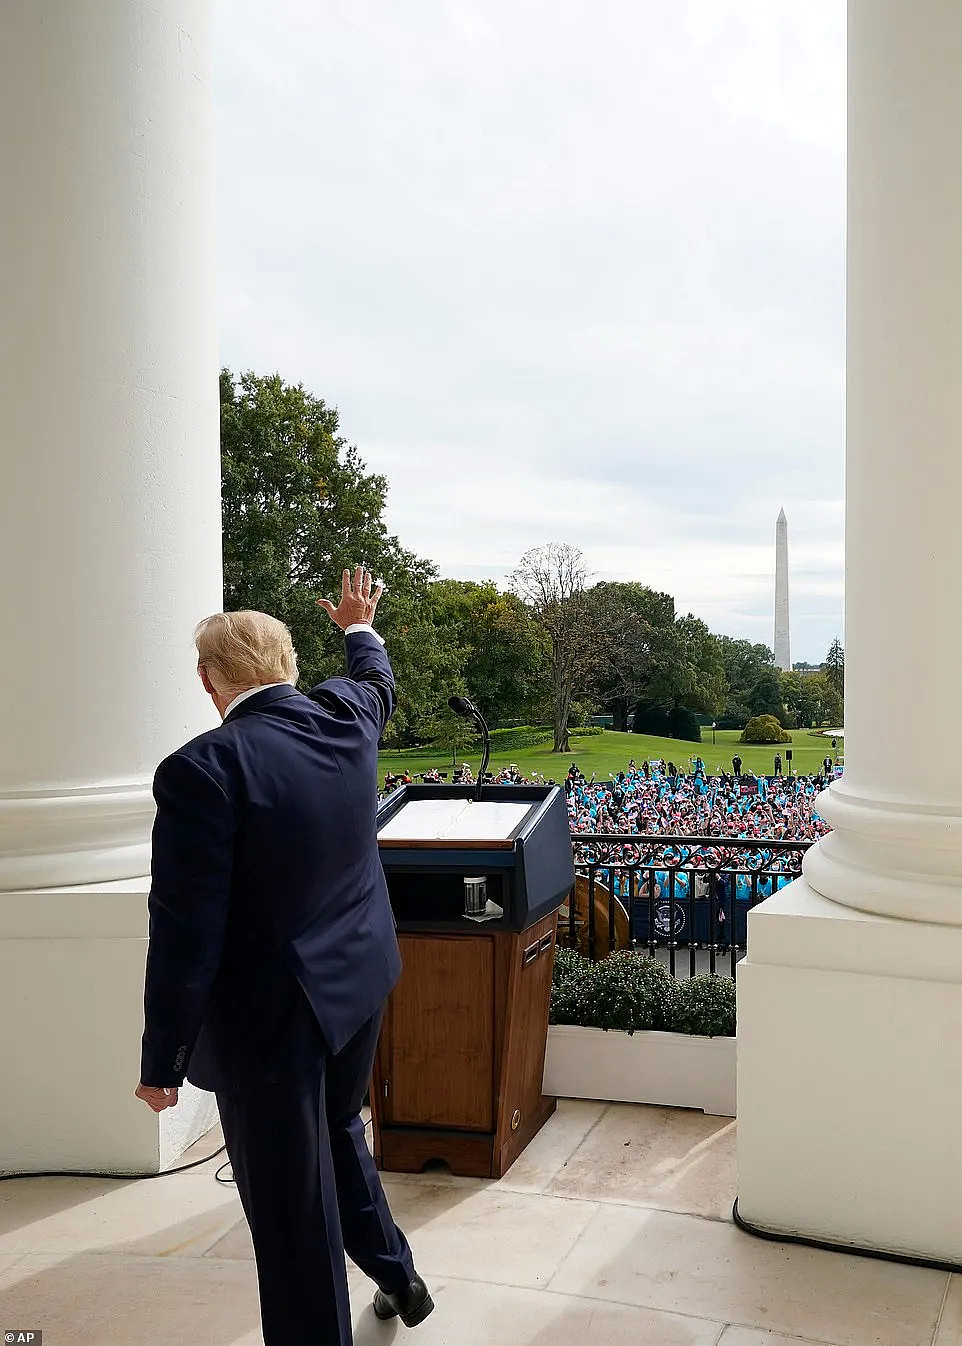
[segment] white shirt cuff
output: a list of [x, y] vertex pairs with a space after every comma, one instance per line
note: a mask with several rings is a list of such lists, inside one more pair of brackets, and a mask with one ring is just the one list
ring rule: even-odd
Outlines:
[[345, 636], [357, 632], [365, 632], [372, 635], [383, 645], [385, 644], [384, 640], [373, 628], [370, 624], [360, 623], [356, 623], [348, 626], [344, 631]]

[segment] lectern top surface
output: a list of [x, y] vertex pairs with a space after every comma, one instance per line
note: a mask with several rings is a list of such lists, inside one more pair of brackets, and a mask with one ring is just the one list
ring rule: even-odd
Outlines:
[[461, 798], [410, 800], [378, 832], [379, 840], [398, 841], [504, 841], [510, 838], [535, 805], [502, 801], [478, 801]]

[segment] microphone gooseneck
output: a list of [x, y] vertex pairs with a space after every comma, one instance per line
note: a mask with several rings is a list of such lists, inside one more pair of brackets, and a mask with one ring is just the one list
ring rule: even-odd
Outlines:
[[484, 717], [475, 705], [467, 697], [451, 696], [448, 702], [450, 708], [463, 718], [473, 720], [480, 729], [483, 737], [483, 755], [481, 767], [476, 785], [475, 800], [480, 801], [484, 777], [488, 764], [490, 753], [490, 733]]

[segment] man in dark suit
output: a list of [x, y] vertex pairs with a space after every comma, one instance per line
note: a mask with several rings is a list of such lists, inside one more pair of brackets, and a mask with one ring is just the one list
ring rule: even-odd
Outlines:
[[360, 1113], [371, 1070], [385, 1001], [400, 972], [399, 949], [375, 832], [378, 740], [395, 705], [393, 674], [381, 640], [370, 625], [382, 590], [360, 566], [353, 577], [345, 569], [340, 604], [319, 601], [345, 635], [348, 676], [328, 679], [303, 695], [296, 690], [297, 662], [287, 627], [263, 613], [217, 613], [197, 627], [198, 671], [224, 722], [162, 761], [156, 773], [141, 1083], [136, 1091], [156, 1112], [175, 1104], [183, 1079], [215, 1093], [236, 1185], [253, 1234], [265, 1346], [350, 1346], [352, 1335], [344, 1252], [377, 1283], [374, 1313], [415, 1326], [431, 1312], [434, 1301], [415, 1271], [410, 1247], [391, 1214], [367, 1145]]

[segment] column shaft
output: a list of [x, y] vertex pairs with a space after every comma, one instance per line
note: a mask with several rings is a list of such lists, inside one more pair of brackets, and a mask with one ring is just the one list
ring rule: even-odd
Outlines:
[[191, 624], [221, 606], [217, 364], [211, 276], [211, 97], [206, 0], [167, 0], [160, 6], [126, 0], [7, 0], [0, 13], [0, 179], [5, 183], [0, 238], [6, 273], [0, 380], [5, 463], [0, 519], [3, 738], [0, 754], [0, 890], [137, 877], [147, 873], [151, 775], [159, 758], [213, 722], [194, 670]]
[[806, 857], [805, 876], [816, 890], [833, 899], [864, 910], [944, 923], [962, 923], [962, 726], [955, 711], [962, 656], [962, 625], [955, 612], [957, 580], [962, 571], [962, 531], [958, 516], [962, 484], [962, 185], [958, 162], [962, 123], [962, 8], [948, 0], [851, 0], [849, 30], [845, 773], [819, 804], [835, 831]]

